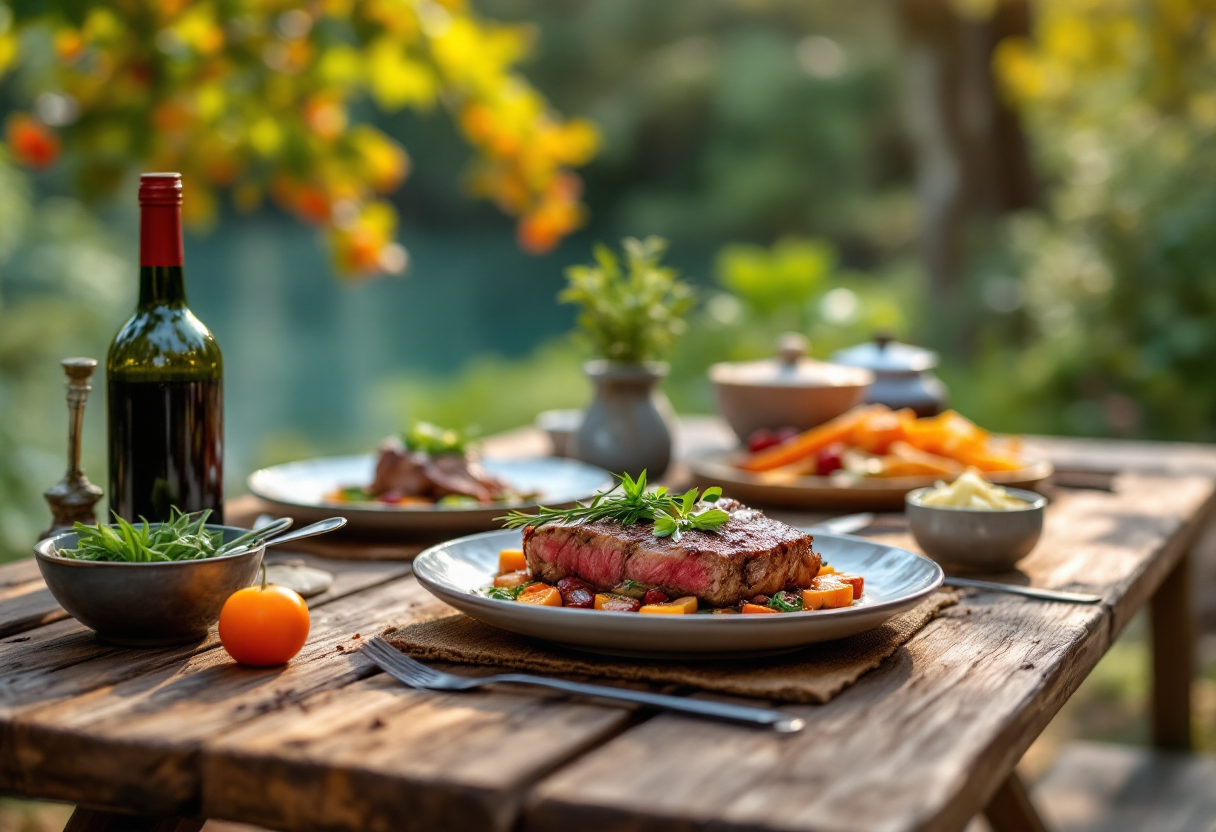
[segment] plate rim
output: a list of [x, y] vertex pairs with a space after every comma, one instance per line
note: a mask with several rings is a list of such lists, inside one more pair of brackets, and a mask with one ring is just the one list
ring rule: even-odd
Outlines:
[[[822, 620], [828, 617], [839, 618], [857, 617], [884, 611], [890, 607], [906, 606], [911, 602], [920, 602], [942, 587], [945, 575], [941, 565], [924, 555], [896, 546], [878, 543], [868, 538], [827, 532], [816, 532], [814, 537], [858, 541], [905, 553], [930, 565], [935, 572], [928, 586], [906, 596], [870, 605], [831, 609], [785, 613], [778, 616], [754, 616], [755, 623], [746, 626], [761, 627], [791, 626], [792, 621]], [[412, 572], [422, 586], [442, 601], [444, 592], [470, 600], [477, 606], [493, 609], [504, 602], [460, 590], [449, 589], [425, 573], [429, 560], [438, 557], [441, 550], [476, 539], [517, 534], [518, 530], [501, 529], [464, 536], [430, 546], [413, 560]], [[647, 626], [666, 626], [677, 627], [738, 625], [739, 620], [732, 616], [693, 615], [689, 616], [644, 616]], [[536, 607], [530, 608], [544, 611], [545, 615], [585, 616], [587, 611], [558, 607]], [[615, 615], [614, 620], [625, 621], [635, 617], [633, 613], [613, 613], [609, 611], [594, 611], [602, 614]], [[705, 624], [715, 620], [718, 624]]]
[[[537, 507], [541, 504], [536, 500], [530, 501], [469, 506], [458, 506], [441, 508], [421, 506], [406, 507], [365, 503], [347, 505], [325, 502], [304, 502], [266, 493], [258, 488], [258, 480], [275, 470], [304, 464], [369, 459], [376, 457], [374, 452], [353, 454], [340, 454], [314, 457], [266, 466], [250, 473], [246, 478], [246, 486], [254, 496], [275, 504], [307, 509], [331, 509], [346, 512], [360, 512], [380, 516], [446, 516], [457, 517], [485, 512], [510, 511]], [[592, 498], [596, 492], [612, 485], [612, 476], [608, 471], [572, 458], [537, 455], [528, 457], [485, 458], [480, 461], [495, 464], [533, 462], [542, 460], [560, 465], [575, 465], [591, 471], [602, 471], [604, 479], [594, 492], [572, 499], [577, 500]], [[567, 499], [553, 504], [558, 505], [571, 502]]]
[[[930, 486], [944, 475], [926, 475], [921, 477], [861, 478], [853, 484], [843, 485], [829, 477], [814, 475], [801, 475], [781, 480], [765, 478], [764, 472], [752, 472], [741, 469], [730, 462], [744, 452], [737, 450], [711, 452], [692, 457], [685, 462], [695, 476], [723, 479], [728, 483], [754, 487], [778, 489], [794, 492], [833, 491], [844, 494], [888, 494]], [[985, 477], [995, 484], [1042, 482], [1054, 473], [1054, 466], [1049, 460], [1031, 459], [1023, 468], [1004, 472], [993, 472]]]

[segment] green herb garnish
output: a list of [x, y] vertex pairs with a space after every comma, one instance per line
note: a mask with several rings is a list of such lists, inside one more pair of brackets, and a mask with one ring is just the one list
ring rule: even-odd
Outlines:
[[432, 455], [455, 454], [464, 454], [468, 451], [469, 443], [468, 439], [456, 430], [442, 428], [431, 423], [418, 421], [402, 437], [406, 449], [412, 452], [420, 452]]
[[770, 608], [782, 612], [788, 612], [803, 611], [803, 603], [801, 594], [787, 591], [783, 591], [777, 593], [770, 597], [768, 605]]
[[507, 516], [496, 518], [508, 528], [537, 527], [553, 522], [571, 525], [587, 523], [602, 519], [614, 520], [628, 527], [642, 521], [653, 521], [654, 535], [678, 541], [683, 531], [693, 530], [714, 531], [731, 519], [727, 512], [718, 508], [705, 508], [698, 512], [693, 511], [700, 502], [714, 504], [721, 496], [721, 488], [713, 486], [700, 493], [695, 487], [682, 495], [671, 495], [666, 487], [646, 491], [646, 471], [635, 480], [626, 473], [617, 476], [618, 482], [608, 491], [598, 493], [591, 502], [566, 509], [552, 509], [541, 506], [535, 515], [513, 510]]
[[72, 527], [79, 537], [75, 548], [55, 550], [56, 556], [77, 560], [141, 563], [206, 559], [230, 554], [260, 545], [263, 539], [283, 530], [291, 521], [284, 520], [245, 534], [225, 544], [222, 532], [205, 529], [205, 524], [212, 511], [206, 510], [187, 514], [173, 507], [169, 521], [154, 527], [144, 520], [137, 526], [115, 515], [115, 526], [98, 525], [92, 526], [78, 522]]
[[513, 587], [488, 587], [480, 591], [486, 596], [497, 600], [512, 601], [517, 600], [518, 597], [529, 584], [525, 584]]

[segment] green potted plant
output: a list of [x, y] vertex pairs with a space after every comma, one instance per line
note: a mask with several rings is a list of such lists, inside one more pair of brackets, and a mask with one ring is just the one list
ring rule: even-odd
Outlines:
[[684, 318], [694, 304], [692, 286], [681, 280], [674, 269], [659, 265], [667, 242], [654, 236], [641, 240], [627, 237], [623, 242], [624, 261], [602, 244], [594, 249], [595, 264], [574, 266], [566, 270], [568, 285], [559, 295], [559, 301], [581, 306], [578, 324], [600, 357], [584, 367], [595, 387], [595, 396], [572, 440], [572, 456], [615, 472], [627, 472], [635, 477], [646, 469], [652, 480], [662, 475], [671, 461], [672, 435], [656, 388], [669, 369], [662, 361], [685, 326]]

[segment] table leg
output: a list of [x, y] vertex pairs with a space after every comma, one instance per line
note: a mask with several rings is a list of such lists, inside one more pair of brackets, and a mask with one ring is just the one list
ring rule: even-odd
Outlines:
[[1190, 558], [1188, 553], [1177, 565], [1153, 597], [1150, 604], [1152, 651], [1152, 742], [1158, 748], [1183, 751], [1192, 750], [1191, 725], [1191, 687], [1194, 671], [1195, 629], [1190, 590]]
[[994, 832], [1046, 832], [1046, 827], [1033, 804], [1023, 783], [1015, 769], [1000, 787], [984, 811], [985, 816]]
[[205, 819], [196, 819], [126, 814], [77, 807], [65, 827], [64, 832], [199, 832], [205, 823]]

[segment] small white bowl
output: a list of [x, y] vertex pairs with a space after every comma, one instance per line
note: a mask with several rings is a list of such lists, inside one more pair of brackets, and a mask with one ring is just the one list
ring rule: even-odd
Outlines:
[[905, 499], [906, 513], [913, 536], [926, 554], [941, 563], [974, 571], [1000, 572], [1009, 570], [1034, 549], [1041, 535], [1047, 498], [1035, 492], [1006, 487], [1006, 493], [1027, 502], [1026, 507], [1000, 510], [927, 506], [920, 501], [932, 488], [921, 488], [908, 493]]

